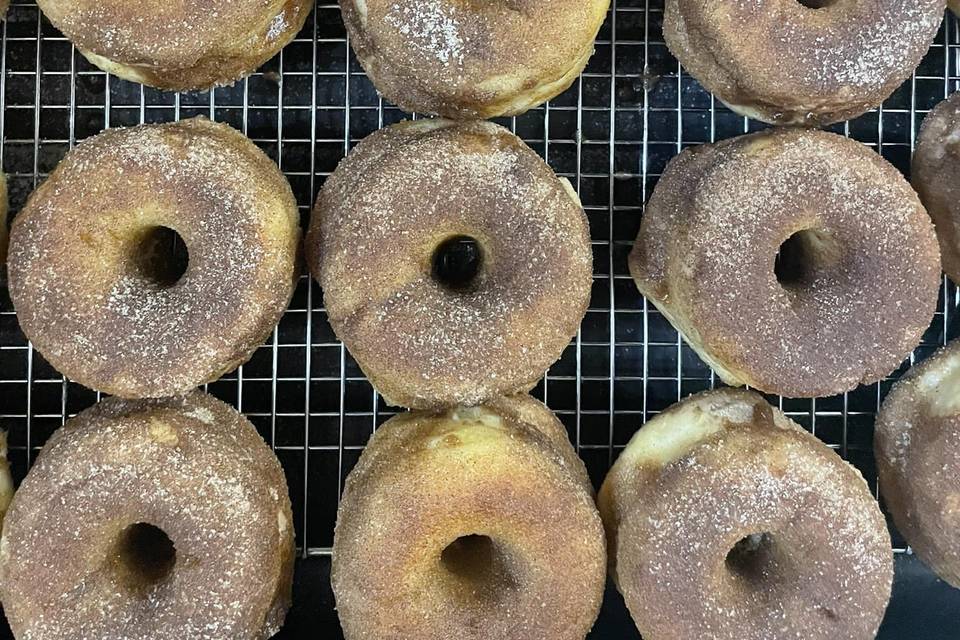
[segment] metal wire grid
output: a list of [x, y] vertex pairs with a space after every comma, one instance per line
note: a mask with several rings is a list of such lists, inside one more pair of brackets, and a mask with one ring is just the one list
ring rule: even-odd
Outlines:
[[[717, 384], [713, 374], [680, 339], [666, 320], [636, 292], [625, 259], [638, 228], [642, 207], [668, 161], [683, 148], [756, 130], [762, 126], [729, 112], [680, 69], [661, 39], [662, 0], [615, 0], [587, 71], [567, 93], [524, 116], [503, 120], [578, 188], [590, 221], [596, 265], [591, 305], [578, 335], [535, 392], [559, 414], [597, 484], [628, 439], [648, 418], [684, 396]], [[0, 85], [0, 155], [10, 181], [12, 214], [72, 145], [104, 128], [206, 115], [241, 129], [276, 160], [293, 185], [304, 219], [323, 180], [358, 139], [407, 116], [379, 98], [353, 57], [335, 4], [320, 4], [299, 37], [259, 72], [233, 87], [200, 94], [168, 94], [110, 77], [90, 65], [42, 16], [32, 1], [16, 0], [3, 27]], [[320, 290], [303, 275], [290, 308], [268, 342], [238, 371], [207, 388], [245, 413], [274, 448], [287, 474], [295, 513], [297, 540], [304, 556], [329, 554], [341, 485], [373, 430], [394, 413], [376, 394], [327, 323]], [[25, 341], [4, 290], [0, 295], [0, 421], [10, 431], [11, 463], [19, 482], [41, 445], [66, 419], [99, 399], [99, 395], [63, 378]], [[960, 86], [960, 24], [950, 16], [917, 74], [878, 110], [835, 129], [872, 146], [906, 173], [919, 124], [930, 108]], [[873, 416], [891, 380], [836, 397], [811, 400], [769, 399], [860, 468], [875, 487], [871, 445]], [[915, 357], [923, 356], [959, 333], [953, 319], [960, 300], [956, 287], [945, 280], [938, 312]]]

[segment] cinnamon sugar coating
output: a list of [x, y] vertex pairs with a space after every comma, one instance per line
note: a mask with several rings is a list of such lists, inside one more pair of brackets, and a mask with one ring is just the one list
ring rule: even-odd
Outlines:
[[340, 620], [347, 640], [448, 640], [455, 637], [465, 640], [583, 640], [598, 615], [605, 583], [606, 563], [603, 531], [583, 464], [577, 457], [562, 426], [548, 410], [527, 395], [500, 399], [496, 405], [397, 415], [377, 430], [348, 479], [340, 506], [333, 551], [332, 581]]
[[379, 91], [404, 110], [460, 119], [489, 118], [519, 114], [546, 101], [568, 88], [583, 70], [594, 50], [594, 40], [607, 14], [610, 0], [508, 0], [504, 2], [477, 2], [470, 0], [421, 0], [415, 3], [399, 3], [392, 0], [339, 0], [343, 16], [356, 56]]
[[930, 219], [913, 190], [896, 169], [871, 150], [857, 142], [824, 132], [782, 128], [687, 150], [671, 162], [646, 207], [637, 241], [630, 258], [630, 270], [641, 292], [658, 307], [724, 381], [790, 397], [830, 396], [879, 379], [893, 371], [919, 342], [934, 313], [941, 278], [938, 246]]
[[913, 161], [912, 176], [913, 184], [934, 222], [941, 250], [944, 271], [956, 282], [960, 282], [960, 92], [939, 104], [924, 120]]
[[[293, 192], [275, 164], [247, 138], [230, 127], [200, 118], [177, 123], [110, 130], [77, 145], [34, 193], [13, 223], [8, 265], [11, 297], [22, 329], [47, 360], [64, 375], [94, 389], [125, 397], [160, 397], [182, 393], [217, 378], [245, 362], [271, 332], [290, 300], [297, 275], [299, 217]], [[189, 252], [189, 263], [181, 278], [172, 284], [156, 282], [143, 270], [145, 257], [163, 249], [148, 244], [160, 228], [171, 229], [181, 236]]]
[[874, 444], [881, 495], [896, 525], [920, 559], [951, 585], [960, 589], [960, 342], [954, 341], [929, 359], [913, 367], [892, 389], [883, 404], [877, 418]]
[[694, 395], [652, 419], [636, 434], [612, 468], [600, 492], [599, 503], [608, 535], [612, 574], [643, 637], [649, 640], [771, 640], [874, 639], [890, 597], [893, 572], [891, 542], [882, 513], [860, 473], [756, 393], [727, 388]]
[[[0, 595], [12, 630], [19, 640], [74, 640], [82, 637], [109, 640], [264, 640], [278, 631], [290, 605], [295, 551], [291, 508], [284, 475], [278, 461], [251, 424], [233, 409], [205, 393], [196, 392], [181, 398], [133, 401], [110, 398], [79, 414], [51, 436], [17, 492], [5, 521], [0, 552]], [[141, 534], [149, 524], [169, 538], [166, 546]], [[128, 546], [130, 531], [141, 531], [138, 546]]]
[[945, 0], [729, 0], [666, 0], [664, 18], [664, 38], [671, 51], [700, 83], [738, 113], [773, 124], [797, 124], [819, 126], [850, 119], [878, 106], [912, 74], [931, 45], [943, 19]]
[[[392, 404], [416, 408], [479, 404], [492, 397], [530, 390], [568, 345], [587, 309], [592, 281], [592, 254], [586, 217], [572, 188], [518, 138], [500, 126], [484, 122], [421, 121], [402, 123], [373, 134], [354, 149], [325, 184], [316, 203], [305, 247], [311, 270], [323, 288], [325, 305], [332, 326], [378, 391]], [[483, 257], [479, 272], [467, 289], [451, 289], [433, 275], [433, 255], [445, 241], [462, 235], [476, 239]]]
[[232, 83], [249, 74], [271, 58], [293, 39], [303, 26], [314, 4], [313, 0], [129, 0], [38, 0], [38, 4], [48, 19], [76, 45], [79, 51], [95, 65], [122, 78], [166, 90], [201, 90]]

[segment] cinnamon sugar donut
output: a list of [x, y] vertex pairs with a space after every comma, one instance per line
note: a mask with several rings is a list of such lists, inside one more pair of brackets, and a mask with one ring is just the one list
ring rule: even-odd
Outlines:
[[14, 488], [12, 476], [8, 459], [8, 449], [7, 432], [0, 430], [0, 529], [2, 525], [6, 513], [8, 509], [14, 493]]
[[924, 120], [913, 162], [913, 184], [935, 224], [940, 246], [944, 271], [956, 282], [960, 282], [960, 92], [938, 105]]
[[37, 0], [40, 8], [53, 25], [61, 31], [92, 64], [121, 78], [167, 90], [201, 90], [232, 83], [249, 74], [271, 58], [293, 39], [303, 26], [314, 4], [313, 0], [231, 0], [227, 2], [202, 0]]
[[957, 15], [960, 16], [960, 0], [947, 0], [948, 7]]
[[663, 29], [665, 42], [687, 71], [735, 112], [769, 123], [819, 126], [850, 119], [878, 106], [913, 73], [933, 41], [943, 19], [944, 0], [691, 0], [666, 0]]
[[546, 101], [567, 89], [584, 69], [594, 50], [594, 41], [607, 13], [610, 0], [509, 0], [505, 2], [462, 2], [458, 0], [420, 0], [414, 3], [398, 3], [391, 0], [339, 0], [343, 16], [356, 56], [379, 91], [406, 111], [434, 114], [450, 118], [470, 119], [517, 115]]
[[874, 638], [890, 597], [893, 572], [891, 543], [883, 516], [861, 474], [756, 393], [725, 388], [692, 396], [652, 419], [634, 436], [611, 470], [600, 491], [599, 504], [607, 531], [613, 576], [645, 640], [787, 640], [865, 640]]
[[934, 313], [941, 278], [938, 247], [931, 223], [917, 196], [897, 170], [861, 143], [823, 132], [785, 129], [750, 135], [685, 151], [670, 163], [646, 207], [637, 241], [630, 258], [630, 270], [641, 292], [654, 303], [725, 382], [791, 397], [829, 396], [878, 380], [893, 371], [919, 342]]
[[0, 596], [13, 633], [20, 640], [124, 639], [129, 640], [263, 640], [278, 632], [291, 601], [294, 549], [291, 506], [283, 473], [278, 461], [251, 424], [232, 408], [208, 395], [196, 391], [185, 397], [152, 401], [108, 399], [70, 420], [49, 439], [17, 493], [5, 520], [0, 551]]
[[[569, 343], [587, 309], [592, 281], [592, 255], [586, 217], [569, 183], [561, 179], [515, 135], [491, 122], [457, 123], [439, 120], [402, 123], [375, 133], [359, 144], [326, 182], [315, 207], [305, 247], [312, 270], [322, 287], [331, 325], [379, 392], [392, 404], [416, 408], [479, 404], [491, 397], [530, 390]], [[466, 260], [456, 261], [458, 251], [466, 252]]]
[[[124, 397], [159, 397], [181, 393], [217, 378], [245, 362], [270, 333], [290, 301], [296, 277], [299, 246], [299, 215], [292, 191], [275, 164], [248, 139], [230, 127], [200, 118], [179, 123], [110, 130], [76, 146], [33, 195], [13, 223], [8, 267], [11, 297], [22, 329], [45, 358], [63, 374], [89, 387]], [[173, 250], [179, 239], [184, 242], [189, 256]]]
[[526, 395], [497, 400], [493, 405], [431, 413], [413, 412], [396, 416], [376, 431], [348, 479], [338, 513], [331, 579], [346, 640], [532, 640], [583, 640], [597, 616], [603, 595], [606, 562], [603, 529], [593, 501], [591, 484], [559, 421], [547, 409]]
[[912, 368], [893, 388], [882, 405], [877, 418], [874, 443], [881, 494], [896, 525], [921, 560], [954, 587], [960, 588], [960, 341], [954, 341], [931, 358]]

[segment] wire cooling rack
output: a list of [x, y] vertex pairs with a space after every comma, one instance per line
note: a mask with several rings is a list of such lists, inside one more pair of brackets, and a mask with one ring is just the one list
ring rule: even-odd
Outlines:
[[[661, 315], [639, 295], [627, 271], [626, 258], [639, 226], [642, 207], [668, 161], [683, 148], [756, 130], [763, 125], [732, 114], [681, 70], [661, 39], [662, 0], [615, 0], [587, 70], [571, 89], [545, 106], [504, 121], [577, 188], [589, 217], [595, 262], [591, 305], [578, 335], [534, 392], [559, 414], [597, 486], [621, 448], [645, 420], [686, 395], [716, 385], [714, 376]], [[408, 116], [381, 100], [352, 55], [336, 4], [320, 4], [298, 38], [259, 72], [233, 87], [198, 94], [168, 94], [108, 76], [89, 64], [42, 16], [33, 1], [15, 1], [3, 29], [0, 77], [0, 155], [9, 179], [12, 215], [73, 144], [106, 128], [205, 115], [241, 129], [278, 162], [293, 186], [305, 222], [318, 189], [346, 152], [364, 136]], [[297, 541], [302, 554], [292, 626], [338, 633], [326, 579], [338, 498], [345, 479], [374, 429], [392, 415], [329, 327], [318, 287], [303, 275], [291, 305], [273, 335], [244, 367], [207, 388], [245, 413], [274, 448], [286, 472], [295, 514]], [[11, 463], [18, 483], [50, 434], [71, 416], [95, 402], [99, 395], [61, 377], [24, 339], [4, 289], [0, 293], [0, 421], [9, 432]], [[960, 24], [949, 16], [917, 73], [878, 110], [834, 129], [868, 144], [907, 174], [918, 128], [926, 112], [960, 85]], [[871, 445], [874, 414], [892, 379], [836, 397], [807, 400], [770, 399], [857, 467], [876, 488]], [[914, 358], [923, 357], [960, 332], [954, 320], [960, 300], [956, 287], [945, 280], [937, 313]], [[592, 638], [636, 638], [616, 594], [612, 594]], [[920, 575], [923, 600], [959, 605], [901, 553], [897, 572]], [[922, 620], [909, 621], [911, 604], [902, 606], [914, 637], [957, 638], [955, 628], [930, 628], [924, 637]], [[910, 598], [913, 583], [898, 577], [899, 598]], [[895, 536], [898, 552], [905, 544]], [[288, 637], [307, 637], [287, 630]]]

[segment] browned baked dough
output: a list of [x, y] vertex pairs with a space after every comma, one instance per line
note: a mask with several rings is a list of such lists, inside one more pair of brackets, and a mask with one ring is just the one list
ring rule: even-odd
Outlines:
[[960, 0], [946, 0], [949, 7], [956, 15], [960, 16]]
[[0, 0], [0, 18], [5, 19], [10, 4], [10, 0]]
[[[325, 184], [316, 205], [305, 247], [312, 270], [322, 286], [331, 324], [378, 391], [391, 403], [414, 408], [478, 404], [492, 397], [530, 390], [568, 345], [586, 311], [592, 282], [592, 254], [586, 217], [568, 181], [557, 178], [551, 169], [521, 140], [502, 127], [486, 122], [462, 123], [441, 120], [402, 123], [377, 132], [360, 143]], [[452, 289], [433, 276], [433, 255], [446, 241], [462, 235], [476, 239], [483, 257], [479, 273], [466, 289]]]
[[891, 543], [883, 516], [860, 473], [756, 393], [725, 388], [692, 396], [652, 419], [634, 436], [606, 478], [598, 500], [608, 535], [611, 572], [643, 637], [648, 640], [790, 640], [865, 640], [874, 638], [890, 597], [893, 574]]
[[122, 78], [166, 90], [201, 90], [232, 83], [249, 74], [271, 58], [293, 39], [303, 26], [315, 0], [69, 0], [38, 0], [38, 4], [47, 17], [78, 49], [93, 64]]
[[607, 14], [610, 0], [509, 0], [505, 2], [482, 2], [454, 0], [421, 0], [405, 3], [388, 0], [339, 0], [355, 54], [379, 91], [404, 110], [462, 119], [487, 118], [520, 114], [546, 101], [570, 87], [593, 54], [595, 38]]
[[896, 525], [918, 556], [948, 583], [960, 589], [960, 341], [954, 341], [931, 358], [912, 368], [893, 388], [883, 404], [877, 418], [874, 443], [881, 494]]
[[944, 271], [956, 282], [960, 282], [960, 92], [938, 105], [924, 120], [913, 162], [913, 184], [935, 224], [940, 246]]
[[880, 379], [895, 369], [919, 342], [934, 313], [941, 276], [938, 247], [930, 220], [913, 190], [896, 169], [867, 147], [838, 135], [785, 128], [742, 137], [685, 151], [671, 162], [646, 207], [637, 241], [630, 258], [630, 269], [641, 292], [654, 303], [725, 382], [792, 397], [828, 396]]
[[[12, 223], [9, 264], [10, 293], [23, 331], [49, 362], [63, 374], [91, 388], [126, 397], [159, 397], [181, 393], [217, 378], [245, 362], [271, 332], [290, 300], [297, 275], [299, 216], [291, 188], [275, 164], [247, 138], [228, 126], [200, 118], [178, 123], [109, 130], [73, 148]], [[155, 246], [158, 228], [174, 229], [183, 239], [190, 253], [186, 272], [175, 282], [156, 280], [153, 273], [166, 267], [161, 246]]]
[[606, 561], [603, 529], [593, 501], [591, 484], [559, 421], [546, 408], [526, 395], [497, 400], [496, 405], [397, 415], [377, 430], [348, 479], [339, 510], [333, 552], [332, 583], [346, 640], [532, 640], [583, 640], [598, 615], [603, 593]]
[[7, 620], [19, 640], [125, 639], [130, 640], [263, 640], [279, 630], [290, 604], [295, 550], [291, 508], [284, 475], [276, 457], [249, 422], [229, 406], [208, 395], [196, 391], [185, 397], [152, 401], [108, 399], [72, 419], [49, 439], [14, 498], [4, 526], [0, 557], [0, 591]]
[[942, 0], [666, 0], [663, 30], [666, 43], [685, 69], [737, 113], [773, 124], [824, 125], [853, 118], [881, 104], [913, 72], [932, 43], [942, 21], [946, 1]]
[[14, 493], [14, 486], [10, 466], [8, 460], [8, 444], [6, 431], [0, 431], [0, 527], [2, 527], [2, 523], [11, 501]]

